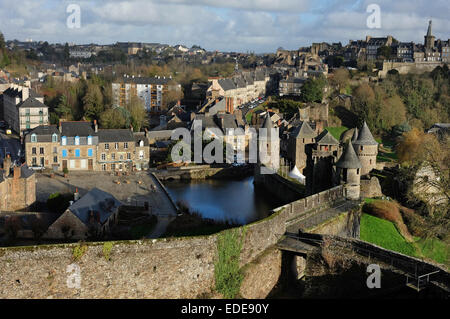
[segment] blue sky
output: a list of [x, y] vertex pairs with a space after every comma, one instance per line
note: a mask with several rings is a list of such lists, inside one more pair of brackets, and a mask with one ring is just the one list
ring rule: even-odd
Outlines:
[[[0, 0], [0, 29], [7, 39], [24, 39], [45, 40], [50, 42], [89, 43], [113, 43], [119, 41], [159, 42], [173, 45], [178, 43], [190, 46], [197, 44], [209, 50], [269, 52], [273, 52], [279, 47], [294, 49], [309, 45], [313, 42], [341, 42], [345, 44], [351, 39], [364, 39], [366, 35], [381, 36], [390, 34], [402, 41], [423, 42], [429, 18], [433, 18], [433, 32], [437, 38], [450, 39], [450, 23], [447, 16], [450, 8], [450, 2], [446, 0], [318, 0], [136, 0], [62, 0], [24, 0], [18, 1]], [[70, 3], [79, 4], [81, 9], [81, 29], [69, 29], [66, 25], [67, 16], [66, 9]], [[371, 14], [366, 12], [366, 7], [372, 3], [379, 5], [381, 10], [381, 29], [368, 29], [366, 19]]]

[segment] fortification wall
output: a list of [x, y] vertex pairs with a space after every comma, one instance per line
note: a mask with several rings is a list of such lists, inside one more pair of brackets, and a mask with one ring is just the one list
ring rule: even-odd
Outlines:
[[[217, 259], [217, 238], [220, 233], [208, 236], [167, 239], [76, 244], [0, 248], [0, 298], [196, 298], [215, 292], [214, 266]], [[342, 199], [342, 185], [324, 192], [297, 201], [276, 209], [272, 215], [263, 220], [241, 227], [244, 238], [243, 246], [240, 257], [240, 265], [244, 269], [245, 276], [241, 292], [247, 298], [261, 298], [268, 294], [276, 283], [281, 271], [281, 258], [279, 252], [269, 250], [285, 233], [288, 219], [295, 218], [324, 205], [329, 205], [332, 201]], [[79, 267], [81, 279], [79, 288], [70, 288], [67, 284], [68, 280], [74, 276], [67, 267], [74, 264]]]

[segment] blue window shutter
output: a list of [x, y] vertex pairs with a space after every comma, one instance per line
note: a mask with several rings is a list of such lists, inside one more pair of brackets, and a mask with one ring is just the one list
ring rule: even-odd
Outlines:
[[63, 150], [62, 153], [62, 157], [67, 157], [67, 150]]

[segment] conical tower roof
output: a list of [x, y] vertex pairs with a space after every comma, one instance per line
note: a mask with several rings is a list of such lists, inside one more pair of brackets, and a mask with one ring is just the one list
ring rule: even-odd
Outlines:
[[342, 168], [353, 169], [363, 168], [356, 154], [353, 146], [351, 142], [349, 142], [346, 147], [345, 151], [336, 164], [336, 167]]
[[353, 142], [352, 143], [356, 145], [378, 145], [378, 144], [373, 137], [372, 133], [370, 131], [369, 127], [368, 127], [366, 122], [364, 122], [363, 126], [359, 132], [357, 140]]
[[272, 121], [270, 117], [269, 112], [267, 112], [266, 115], [264, 122], [262, 126], [262, 128], [270, 129], [274, 128]]
[[431, 21], [430, 19], [428, 28], [427, 33], [427, 37], [431, 37], [432, 35], [432, 19]]
[[352, 136], [352, 139], [351, 140], [353, 144], [357, 139], [358, 137], [358, 128], [355, 127], [354, 132]]

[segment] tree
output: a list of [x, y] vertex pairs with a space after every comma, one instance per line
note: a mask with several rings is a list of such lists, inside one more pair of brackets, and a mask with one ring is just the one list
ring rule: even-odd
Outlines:
[[388, 60], [391, 58], [392, 52], [392, 48], [389, 46], [382, 46], [377, 49], [377, 58], [381, 59]]
[[86, 93], [82, 100], [83, 101], [84, 115], [92, 120], [94, 119], [98, 120], [100, 115], [104, 110], [103, 100], [103, 96], [99, 86], [94, 84], [89, 83], [86, 90]]
[[126, 119], [122, 113], [117, 108], [115, 109], [109, 109], [101, 113], [99, 121], [102, 128], [117, 129], [126, 127], [127, 122]]
[[332, 85], [333, 85], [338, 88], [339, 93], [343, 87], [344, 89], [349, 80], [350, 76], [350, 75], [347, 69], [343, 68], [339, 68], [333, 72], [333, 76], [331, 80]]
[[381, 128], [387, 131], [391, 130], [393, 126], [398, 125], [406, 121], [406, 108], [401, 98], [397, 95], [394, 96], [383, 101], [382, 104], [379, 117], [381, 122]]
[[168, 109], [174, 105], [183, 98], [183, 94], [182, 90], [178, 88], [177, 84], [172, 81], [168, 83], [169, 90], [163, 95], [163, 102], [162, 100], [163, 108], [164, 109]]
[[5, 45], [5, 41], [3, 33], [0, 30], [0, 50], [3, 50], [4, 49], [6, 44]]
[[306, 102], [321, 102], [323, 97], [324, 89], [327, 83], [325, 78], [321, 76], [322, 77], [315, 78], [311, 78], [306, 81], [302, 88], [301, 96], [303, 101]]
[[133, 96], [130, 100], [126, 107], [129, 112], [130, 112], [131, 118], [131, 123], [135, 131], [140, 131], [142, 127], [148, 125], [147, 112], [144, 106], [144, 104], [142, 100], [138, 97], [137, 96]]
[[65, 95], [61, 95], [60, 98], [58, 106], [55, 110], [55, 111], [59, 116], [61, 118], [68, 119], [68, 115], [71, 114], [71, 109], [68, 105], [67, 98]]

